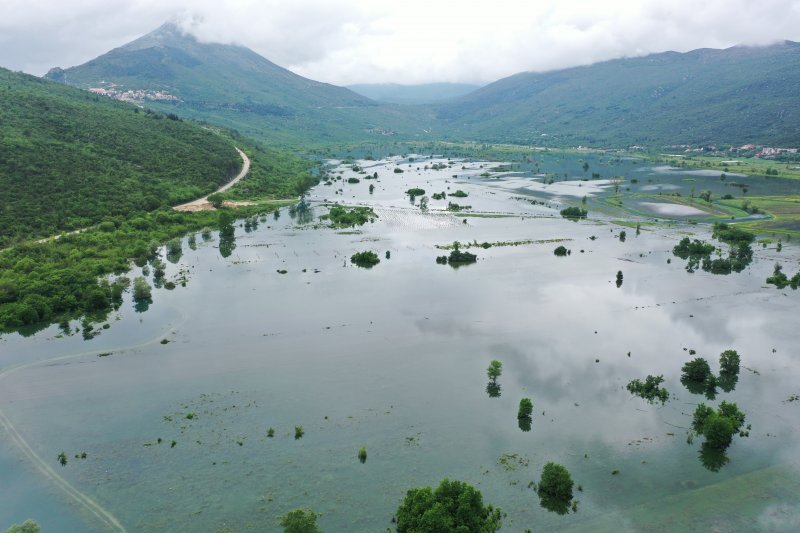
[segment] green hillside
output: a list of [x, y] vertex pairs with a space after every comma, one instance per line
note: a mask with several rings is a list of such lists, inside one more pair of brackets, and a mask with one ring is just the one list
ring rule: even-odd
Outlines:
[[587, 66], [542, 73], [522, 73], [498, 81], [438, 108], [438, 117], [447, 125], [443, 130], [448, 138], [563, 145], [585, 144], [599, 146], [685, 144], [742, 144], [749, 143], [796, 146], [800, 144], [800, 43], [787, 42], [767, 47], [735, 47], [724, 50], [703, 49], [685, 53], [668, 52], [639, 58], [620, 59]]
[[38, 78], [0, 69], [0, 248], [25, 239], [46, 236], [95, 224], [108, 216], [122, 216], [137, 211], [148, 211], [189, 200], [212, 191], [238, 172], [242, 162], [230, 141], [196, 125], [120, 103]]
[[166, 24], [153, 32], [77, 67], [51, 70], [46, 77], [80, 87], [112, 89], [122, 92], [130, 90], [159, 91], [175, 98], [157, 100], [152, 98], [145, 100], [148, 106], [234, 129], [250, 137], [276, 143], [323, 142], [377, 138], [386, 130], [412, 136], [422, 131], [421, 125], [411, 120], [407, 111], [395, 106], [380, 104], [347, 89], [306, 79], [272, 63], [249, 49], [239, 46], [198, 42], [192, 35], [183, 34], [174, 24]]

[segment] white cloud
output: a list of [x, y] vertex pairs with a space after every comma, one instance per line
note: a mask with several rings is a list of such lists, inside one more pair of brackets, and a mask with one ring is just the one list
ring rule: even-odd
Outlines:
[[765, 44], [784, 39], [800, 40], [800, 0], [704, 0], [646, 0], [597, 2], [589, 0], [509, 0], [446, 2], [438, 0], [385, 1], [381, 0], [213, 0], [69, 0], [4, 0], [0, 5], [0, 65], [41, 75], [51, 66], [69, 66], [82, 63], [157, 27], [166, 20], [178, 20], [202, 39], [243, 44], [277, 63], [307, 77], [333, 83], [457, 81], [486, 82], [521, 71], [561, 68], [613, 58], [670, 50], [684, 51], [701, 47], [724, 47], [740, 44]]

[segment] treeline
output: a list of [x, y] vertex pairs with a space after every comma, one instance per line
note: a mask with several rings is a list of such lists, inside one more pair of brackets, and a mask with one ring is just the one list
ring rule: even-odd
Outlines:
[[[141, 265], [155, 258], [159, 247], [169, 240], [206, 227], [217, 227], [223, 214], [224, 221], [232, 219], [227, 210], [186, 213], [163, 210], [153, 213], [138, 213], [133, 216], [108, 218], [98, 227], [84, 232], [68, 235], [50, 242], [22, 244], [0, 253], [0, 331], [12, 330], [23, 326], [42, 325], [61, 319], [106, 312], [119, 305], [127, 284], [105, 281], [108, 274], [123, 274], [131, 269], [131, 260]], [[249, 206], [236, 211], [236, 216], [247, 216], [263, 210], [264, 206]]]
[[105, 217], [152, 210], [190, 200], [212, 191], [238, 173], [242, 163], [230, 141], [198, 125], [122, 103], [37, 78], [0, 69], [0, 248], [22, 241], [86, 227], [99, 222]]

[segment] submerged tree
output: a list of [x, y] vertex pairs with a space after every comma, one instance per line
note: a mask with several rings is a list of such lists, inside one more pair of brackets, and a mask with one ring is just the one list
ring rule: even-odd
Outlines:
[[716, 411], [703, 403], [698, 405], [693, 416], [692, 429], [698, 434], [704, 436], [705, 440], [702, 446], [700, 458], [704, 466], [710, 470], [716, 471], [729, 461], [725, 452], [732, 442], [733, 436], [738, 433], [742, 437], [748, 436], [750, 426], [743, 430], [745, 415], [736, 404], [722, 401]]
[[487, 375], [489, 379], [496, 382], [497, 378], [502, 374], [502, 362], [496, 360], [492, 360], [487, 370]]
[[626, 387], [629, 392], [646, 400], [652, 404], [657, 400], [664, 404], [669, 398], [669, 394], [666, 388], [658, 387], [664, 380], [663, 375], [656, 376], [648, 375], [645, 379], [644, 384], [640, 379], [635, 379], [628, 383]]
[[540, 498], [540, 505], [550, 511], [559, 514], [565, 514], [569, 511], [569, 507], [573, 496], [573, 481], [569, 472], [564, 466], [549, 461], [543, 468], [537, 491]]
[[452, 532], [488, 533], [497, 531], [501, 526], [501, 510], [490, 505], [484, 505], [481, 492], [467, 483], [444, 479], [435, 490], [430, 487], [416, 488], [408, 491], [396, 514], [397, 533], [429, 533]]
[[284, 533], [321, 533], [322, 531], [316, 523], [318, 514], [309, 509], [296, 509], [280, 517], [280, 524], [284, 529]]

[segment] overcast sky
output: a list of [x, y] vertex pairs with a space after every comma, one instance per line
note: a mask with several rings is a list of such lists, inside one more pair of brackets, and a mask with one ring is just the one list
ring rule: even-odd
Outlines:
[[312, 79], [338, 84], [392, 82], [409, 84], [438, 81], [484, 83], [521, 71], [538, 71], [580, 65], [613, 58], [670, 50], [685, 51], [702, 47], [722, 48], [737, 44], [760, 45], [786, 39], [800, 41], [800, 0], [478, 0], [103, 0], [0, 0], [0, 66], [39, 75], [54, 66], [66, 67], [80, 64], [158, 27], [165, 21], [176, 21], [202, 39], [246, 45], [276, 63]]

